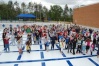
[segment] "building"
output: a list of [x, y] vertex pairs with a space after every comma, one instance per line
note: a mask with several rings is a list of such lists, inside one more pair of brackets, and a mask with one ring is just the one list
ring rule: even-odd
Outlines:
[[87, 5], [89, 6], [84, 6], [77, 8], [74, 9], [73, 16], [73, 21], [74, 23], [87, 26], [99, 28], [99, 3], [95, 3], [97, 4]]

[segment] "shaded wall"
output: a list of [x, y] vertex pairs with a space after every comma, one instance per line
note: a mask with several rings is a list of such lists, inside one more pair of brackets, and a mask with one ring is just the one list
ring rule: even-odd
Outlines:
[[99, 3], [91, 5], [78, 8], [74, 9], [73, 16], [73, 22], [77, 24], [88, 26], [95, 27], [99, 28]]

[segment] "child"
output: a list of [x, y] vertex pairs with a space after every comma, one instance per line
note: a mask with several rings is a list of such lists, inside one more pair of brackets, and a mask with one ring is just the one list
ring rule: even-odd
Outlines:
[[92, 53], [94, 49], [94, 45], [93, 42], [90, 46], [90, 51], [92, 56]]
[[16, 38], [18, 50], [19, 50], [19, 54], [22, 54], [22, 47], [21, 40], [22, 36], [19, 34], [14, 38]]
[[63, 53], [63, 49], [65, 44], [63, 39], [61, 39], [60, 42], [60, 52]]
[[72, 50], [73, 40], [70, 40], [68, 46], [67, 45], [68, 49], [67, 47], [68, 50], [68, 54], [70, 50], [70, 53], [73, 53], [71, 52]]
[[66, 50], [69, 43], [70, 39], [68, 35], [65, 40], [66, 46], [65, 44], [65, 48]]
[[85, 40], [83, 40], [82, 43], [82, 51], [85, 55], [86, 45]]
[[4, 40], [6, 36], [6, 32], [4, 28], [2, 36], [4, 47], [4, 51], [5, 49], [5, 45]]
[[28, 33], [27, 38], [29, 41], [30, 39], [30, 44], [32, 44], [32, 42], [31, 33]]
[[31, 50], [30, 44], [31, 46], [31, 41], [29, 39], [26, 43], [26, 49], [29, 54]]
[[36, 44], [39, 44], [39, 32], [37, 31], [35, 35], [36, 35]]
[[87, 39], [86, 40], [86, 53], [88, 53], [89, 47], [90, 49], [91, 39], [89, 38]]
[[15, 46], [16, 42], [15, 43], [15, 38], [14, 34], [12, 34], [11, 39], [12, 43], [11, 44]]
[[7, 48], [9, 52], [10, 51], [9, 46], [9, 39], [11, 39], [6, 36], [4, 39], [5, 46], [5, 50], [7, 53]]
[[36, 43], [36, 34], [37, 33], [33, 32], [33, 41], [35, 45]]
[[45, 43], [46, 45], [46, 50], [48, 51], [49, 50], [50, 40], [49, 40]]
[[81, 38], [79, 36], [78, 40], [78, 44], [76, 53], [78, 53], [78, 50], [80, 54], [81, 52]]

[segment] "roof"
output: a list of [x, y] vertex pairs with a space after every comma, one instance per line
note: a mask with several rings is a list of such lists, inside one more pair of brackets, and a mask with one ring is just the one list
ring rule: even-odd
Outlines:
[[17, 16], [17, 17], [22, 18], [35, 18], [37, 17], [32, 14], [20, 14], [18, 15]]

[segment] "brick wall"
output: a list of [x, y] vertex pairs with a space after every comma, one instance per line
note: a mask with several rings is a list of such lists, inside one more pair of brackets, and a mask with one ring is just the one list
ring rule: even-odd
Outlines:
[[99, 28], [99, 3], [91, 5], [88, 6], [84, 6], [79, 8], [74, 9], [73, 16], [73, 22], [77, 24], [88, 26], [95, 27]]

